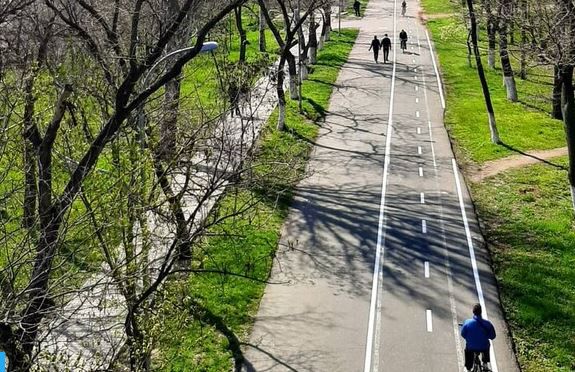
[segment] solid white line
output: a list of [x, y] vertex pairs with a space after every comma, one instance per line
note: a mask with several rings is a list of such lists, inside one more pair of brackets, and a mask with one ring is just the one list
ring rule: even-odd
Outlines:
[[420, 202], [421, 204], [425, 204], [425, 196], [423, 192], [421, 192], [420, 195]]
[[443, 110], [446, 107], [445, 100], [443, 92], [443, 88], [441, 78], [439, 74], [432, 45], [430, 40], [428, 31], [426, 30], [425, 29], [426, 36], [429, 46], [429, 48], [434, 68], [438, 83], [438, 88], [440, 96], [441, 103]]
[[419, 167], [419, 176], [422, 177], [423, 177], [423, 168], [421, 167]]
[[430, 278], [430, 272], [429, 263], [427, 260], [424, 264], [424, 274], [425, 278]]
[[427, 227], [426, 220], [422, 220], [422, 233], [426, 234], [427, 232]]
[[[476, 260], [473, 243], [465, 208], [457, 164], [454, 158], [452, 160], [453, 172], [454, 174], [461, 212], [465, 230], [469, 251], [476, 288], [479, 301], [483, 309], [484, 319], [488, 319], [487, 309], [485, 303], [483, 291], [479, 275], [477, 262]], [[493, 372], [498, 372], [498, 370], [495, 355], [494, 347], [491, 347], [491, 360]]]
[[416, 111], [416, 117], [419, 118], [420, 116], [420, 112], [418, 111]]
[[[397, 0], [394, 0], [393, 45], [393, 66], [391, 82], [388, 122], [386, 137], [386, 144], [382, 186], [377, 238], [376, 255], [374, 265], [373, 279], [370, 306], [364, 368], [364, 372], [371, 372], [372, 362], [374, 351], [379, 349], [380, 316], [379, 318], [381, 302], [378, 298], [379, 282], [382, 278], [382, 274], [381, 270], [384, 260], [385, 247], [384, 243], [385, 237], [384, 233], [385, 231], [385, 205], [391, 150], [391, 141], [393, 130], [393, 115], [395, 87], [397, 46], [396, 39], [397, 19], [396, 15], [397, 9]], [[378, 337], [374, 340], [375, 330], [378, 330]]]
[[427, 332], [431, 332], [433, 331], [432, 318], [432, 311], [428, 309], [427, 311], [426, 309], [426, 318], [427, 328]]
[[422, 150], [421, 146], [418, 146], [418, 155], [421, 155], [422, 154]]

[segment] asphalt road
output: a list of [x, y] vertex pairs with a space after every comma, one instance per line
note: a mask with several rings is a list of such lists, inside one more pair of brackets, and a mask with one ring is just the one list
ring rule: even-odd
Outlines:
[[[501, 314], [497, 289], [463, 178], [459, 174], [443, 122], [443, 98], [426, 31], [417, 18], [418, 4], [410, 1], [406, 17], [400, 16], [400, 1], [371, 0], [364, 19], [352, 23], [362, 31], [337, 81], [326, 121], [322, 126], [309, 166], [310, 176], [301, 183], [284, 228], [278, 255], [271, 277], [272, 282], [266, 289], [249, 342], [245, 347], [246, 371], [463, 371], [463, 341], [459, 336], [458, 323], [469, 317], [473, 303], [483, 303], [499, 334], [494, 344], [494, 371], [518, 371]], [[388, 33], [393, 40], [402, 28], [409, 33], [408, 50], [404, 54], [395, 43], [391, 54], [392, 64], [375, 64], [368, 48], [373, 36]]]

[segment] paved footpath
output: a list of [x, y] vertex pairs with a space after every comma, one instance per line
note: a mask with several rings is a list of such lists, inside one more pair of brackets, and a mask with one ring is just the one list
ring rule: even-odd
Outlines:
[[[280, 283], [267, 286], [249, 343], [245, 345], [246, 371], [388, 371], [392, 372], [433, 371], [463, 371], [463, 343], [459, 336], [458, 324], [469, 316], [474, 302], [481, 302], [499, 333], [494, 343], [494, 372], [518, 371], [500, 309], [497, 290], [464, 181], [457, 168], [443, 122], [443, 100], [425, 28], [417, 22], [417, 3], [410, 1], [407, 17], [400, 16], [400, 2], [389, 0], [371, 0], [364, 19], [352, 23], [361, 30], [347, 64], [343, 67], [335, 87], [326, 121], [322, 126], [309, 166], [311, 176], [301, 183], [285, 226], [271, 280]], [[373, 35], [389, 34], [393, 40], [402, 28], [410, 35], [408, 52], [391, 53], [392, 64], [375, 64], [368, 48]]]

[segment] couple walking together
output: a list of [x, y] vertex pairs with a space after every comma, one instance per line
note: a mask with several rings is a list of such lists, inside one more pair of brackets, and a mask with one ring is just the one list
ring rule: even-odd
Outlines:
[[[379, 53], [380, 48], [383, 50], [384, 62], [385, 63], [389, 61], [389, 52], [391, 48], [391, 41], [388, 36], [388, 34], [385, 34], [381, 41], [375, 36], [371, 43], [369, 50], [373, 50], [375, 63], [378, 63]], [[399, 35], [402, 50], [406, 49], [407, 38], [407, 34], [403, 28]]]

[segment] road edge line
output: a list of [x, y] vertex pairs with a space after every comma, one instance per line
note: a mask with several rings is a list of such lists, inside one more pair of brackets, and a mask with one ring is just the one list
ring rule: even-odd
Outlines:
[[442, 108], [444, 109], [446, 108], [446, 104], [443, 90], [443, 86], [440, 74], [439, 73], [436, 61], [435, 60], [435, 55], [431, 41], [427, 29], [425, 29], [425, 32], [433, 64], [438, 84], [438, 91], [439, 91]]

